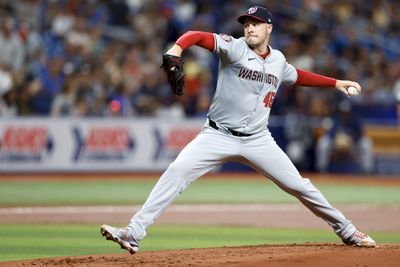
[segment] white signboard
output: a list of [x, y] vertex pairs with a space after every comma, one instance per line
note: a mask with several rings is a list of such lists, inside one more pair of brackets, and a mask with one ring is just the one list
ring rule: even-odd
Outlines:
[[49, 171], [155, 171], [164, 170], [175, 158], [182, 148], [200, 132], [205, 120], [192, 120], [170, 121], [151, 119], [102, 118], [94, 119], [80, 119], [72, 118], [64, 119], [42, 118], [15, 118], [11, 119], [0, 119], [0, 172]]

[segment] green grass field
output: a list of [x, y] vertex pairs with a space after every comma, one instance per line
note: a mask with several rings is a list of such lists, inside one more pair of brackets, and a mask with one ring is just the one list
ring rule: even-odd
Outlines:
[[[156, 181], [147, 179], [123, 180], [81, 180], [74, 180], [70, 181], [60, 180], [51, 181], [47, 180], [13, 181], [0, 181], [0, 206], [21, 206], [26, 205], [33, 206], [43, 205], [47, 206], [68, 205], [96, 205], [131, 204], [142, 204], [150, 192]], [[299, 201], [287, 194], [271, 182], [261, 179], [240, 180], [200, 179], [194, 183], [177, 199], [176, 203], [294, 203]], [[400, 204], [400, 186], [357, 185], [316, 183], [316, 185], [331, 203], [363, 203], [396, 205]]]
[[[142, 204], [150, 192], [156, 180], [143, 179], [137, 180], [118, 179], [106, 180], [57, 180], [53, 181], [47, 180], [0, 180], [0, 207], [21, 206], [94, 205], [133, 204]], [[99, 254], [108, 253], [127, 253], [111, 242], [107, 242], [99, 235], [99, 225], [64, 225], [58, 224], [34, 225], [16, 224], [10, 225], [0, 223], [0, 261], [49, 257]], [[332, 231], [292, 229], [276, 229], [249, 227], [222, 227], [200, 226], [170, 226], [157, 224], [150, 228], [147, 238], [141, 244], [141, 251], [153, 250], [264, 244], [315, 242], [341, 242]], [[284, 192], [272, 183], [261, 179], [237, 180], [205, 179], [196, 182], [178, 198], [177, 203], [293, 203], [298, 201]], [[394, 186], [327, 184], [315, 184], [332, 203], [364, 203], [396, 206], [400, 205], [400, 186]], [[392, 233], [379, 233], [371, 233], [378, 243], [400, 242], [400, 232]]]

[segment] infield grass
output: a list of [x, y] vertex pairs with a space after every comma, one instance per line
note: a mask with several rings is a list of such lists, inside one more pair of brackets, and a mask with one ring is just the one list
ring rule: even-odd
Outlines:
[[[128, 253], [120, 249], [117, 244], [106, 240], [99, 234], [99, 225], [66, 225], [62, 224], [16, 225], [0, 224], [0, 261], [69, 256], [120, 253]], [[333, 232], [321, 230], [279, 229], [252, 227], [228, 227], [206, 226], [160, 225], [154, 225], [149, 231], [147, 238], [141, 242], [141, 251], [154, 250], [195, 248], [268, 244], [298, 243], [309, 242], [341, 242]], [[400, 233], [372, 233], [371, 236], [379, 243], [400, 243]]]
[[[25, 206], [96, 205], [142, 204], [145, 200], [156, 182], [156, 180], [142, 179], [126, 180], [101, 180], [44, 180], [36, 179], [34, 180], [0, 180], [0, 206]], [[196, 181], [177, 199], [175, 203], [201, 204], [216, 203], [298, 203], [298, 200], [284, 192], [270, 181], [261, 178], [259, 179], [240, 180], [218, 179], [214, 180], [208, 179]], [[399, 205], [400, 201], [400, 186], [390, 186], [346, 184], [329, 184], [316, 182], [316, 187], [321, 190], [328, 200], [333, 203], [358, 203]]]

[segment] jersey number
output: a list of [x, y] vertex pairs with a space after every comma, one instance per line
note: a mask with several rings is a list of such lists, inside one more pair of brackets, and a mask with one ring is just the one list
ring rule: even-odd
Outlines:
[[274, 98], [276, 94], [275, 92], [269, 92], [266, 96], [263, 101], [265, 103], [265, 107], [270, 108], [272, 107], [272, 104], [274, 100]]

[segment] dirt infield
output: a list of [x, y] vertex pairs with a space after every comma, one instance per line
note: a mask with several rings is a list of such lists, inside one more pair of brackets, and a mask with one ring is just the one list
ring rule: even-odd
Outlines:
[[271, 267], [292, 266], [306, 267], [313, 266], [323, 266], [327, 267], [346, 266], [381, 266], [390, 267], [399, 266], [400, 260], [400, 244], [395, 245], [383, 244], [376, 248], [371, 249], [351, 247], [332, 243], [308, 243], [310, 244], [272, 245], [196, 249], [149, 252], [142, 252], [134, 255], [124, 254], [86, 256], [62, 258], [40, 259], [27, 261], [9, 262], [0, 265], [9, 267], [22, 266], [94, 266], [98, 267], [119, 266], [141, 266], [145, 267], [184, 266], [218, 266], [222, 267], [231, 266], [249, 266], [256, 267], [267, 266]]
[[[232, 205], [226, 204], [220, 205], [213, 204], [209, 205], [172, 205], [157, 220], [157, 224], [216, 225], [221, 225], [282, 228], [305, 229], [317, 229], [330, 230], [329, 226], [322, 220], [314, 215], [301, 204], [238, 204]], [[68, 207], [0, 207], [0, 223], [26, 224], [39, 223], [43, 224], [50, 223], [72, 223], [117, 224], [124, 225], [141, 206], [70, 206]], [[364, 231], [391, 232], [400, 232], [400, 206], [388, 206], [357, 204], [341, 204], [334, 206], [345, 214], [358, 227]]]

